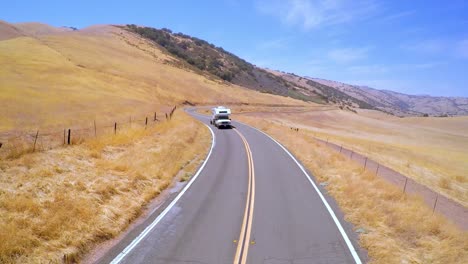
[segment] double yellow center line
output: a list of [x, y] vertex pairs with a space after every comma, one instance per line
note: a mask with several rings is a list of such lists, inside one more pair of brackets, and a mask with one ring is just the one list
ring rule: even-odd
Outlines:
[[233, 264], [245, 264], [247, 260], [248, 251], [250, 243], [250, 238], [252, 226], [253, 212], [254, 208], [255, 190], [255, 178], [254, 165], [252, 155], [249, 144], [243, 135], [236, 129], [235, 130], [242, 140], [245, 146], [247, 154], [248, 162], [248, 186], [247, 197], [243, 220], [240, 235], [236, 252]]

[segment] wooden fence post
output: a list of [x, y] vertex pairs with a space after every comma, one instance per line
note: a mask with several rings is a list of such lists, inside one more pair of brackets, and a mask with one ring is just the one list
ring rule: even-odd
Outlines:
[[364, 169], [366, 169], [368, 158], [369, 157], [366, 157], [364, 167]]
[[378, 175], [380, 164], [378, 164], [376, 171], [376, 175]]
[[114, 135], [116, 135], [117, 125], [117, 124], [115, 121], [114, 128]]
[[168, 120], [168, 116], [166, 112], [165, 114], [166, 118], [166, 120]]
[[145, 124], [145, 129], [147, 129], [148, 119], [148, 117], [146, 117]]
[[71, 143], [71, 129], [68, 129], [68, 139], [67, 142], [69, 146]]
[[438, 196], [440, 195], [437, 194], [433, 209], [433, 214], [434, 214], [436, 206], [438, 201]]
[[0, 144], [0, 149], [2, 147], [3, 143], [1, 141]]
[[404, 186], [403, 193], [406, 193], [406, 188], [408, 179], [409, 178], [405, 177], [405, 182]]
[[156, 121], [157, 120], [157, 116], [155, 111], [154, 114], [154, 120], [152, 121]]
[[37, 131], [34, 142], [33, 147], [33, 152], [35, 152], [35, 149], [38, 136], [39, 130], [37, 130]]

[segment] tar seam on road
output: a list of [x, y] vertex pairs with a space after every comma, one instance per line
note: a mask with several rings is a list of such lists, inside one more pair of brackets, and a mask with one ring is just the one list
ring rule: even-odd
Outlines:
[[248, 251], [250, 243], [250, 237], [251, 233], [253, 216], [255, 195], [255, 179], [254, 164], [252, 155], [249, 144], [243, 135], [236, 129], [234, 129], [240, 137], [245, 145], [248, 161], [249, 175], [246, 205], [237, 248], [233, 264], [245, 264], [247, 260]]
[[269, 138], [279, 146], [292, 158], [302, 171], [305, 175], [315, 190], [318, 194], [328, 211], [336, 225], [344, 240], [356, 264], [363, 264], [359, 257], [356, 251], [344, 229], [338, 219], [333, 210], [326, 200], [325, 198], [312, 179], [305, 169], [289, 151], [281, 144], [269, 135], [266, 133], [254, 127], [246, 125], [246, 126], [258, 131], [263, 134]]
[[151, 231], [173, 207], [194, 182], [197, 178], [205, 166], [211, 155], [215, 145], [216, 140], [215, 135], [212, 129], [207, 125], [206, 125], [210, 131], [212, 135], [212, 144], [209, 152], [203, 163], [199, 169], [183, 189], [176, 197], [151, 224], [144, 229], [142, 233], [135, 238], [123, 251], [112, 260], [111, 264], [117, 264], [121, 262], [127, 254], [129, 254], [134, 247], [138, 245], [139, 242], [148, 235]]

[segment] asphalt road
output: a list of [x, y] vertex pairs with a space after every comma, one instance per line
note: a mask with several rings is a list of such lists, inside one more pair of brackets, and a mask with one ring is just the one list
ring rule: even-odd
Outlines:
[[[366, 260], [365, 253], [361, 252], [356, 242], [356, 237], [349, 224], [343, 221], [342, 216], [331, 198], [318, 193], [312, 182], [289, 154], [280, 146], [267, 136], [251, 127], [235, 122], [235, 129], [217, 129], [211, 126], [215, 137], [215, 143], [208, 160], [200, 172], [178, 195], [157, 211], [142, 225], [130, 233], [100, 259], [98, 263], [158, 263], [179, 264], [265, 263], [270, 264], [297, 263], [359, 263]], [[209, 118], [194, 114], [197, 119], [209, 125]]]

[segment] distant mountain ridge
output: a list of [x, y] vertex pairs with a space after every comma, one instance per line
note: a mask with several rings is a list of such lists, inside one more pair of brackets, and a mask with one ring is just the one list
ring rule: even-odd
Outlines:
[[55, 27], [45, 24], [36, 22], [18, 23], [11, 24], [4, 21], [0, 20], [0, 41], [19, 37], [28, 36], [32, 36], [32, 37], [40, 35], [47, 35], [58, 34], [71, 31], [77, 28], [65, 27]]
[[450, 116], [461, 115], [468, 115], [468, 98], [460, 97], [446, 97], [423, 95], [410, 95], [388, 90], [381, 90], [365, 86], [352, 85], [339, 82], [316, 78], [308, 77], [306, 78], [341, 91], [353, 97], [368, 103], [377, 109], [397, 115], [405, 116], [410, 115]]

